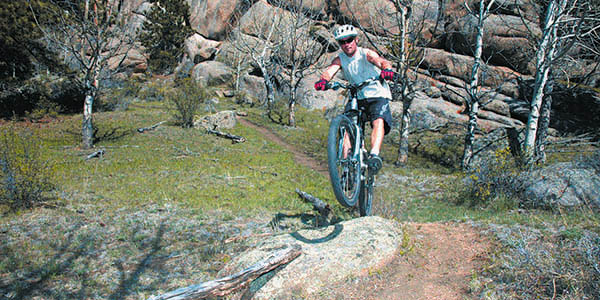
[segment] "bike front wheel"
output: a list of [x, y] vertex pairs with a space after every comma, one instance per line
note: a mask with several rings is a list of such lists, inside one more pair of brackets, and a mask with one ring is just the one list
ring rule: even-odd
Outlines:
[[373, 191], [374, 179], [372, 175], [367, 175], [361, 182], [361, 188], [359, 196], [359, 210], [360, 216], [371, 216], [372, 212]]
[[349, 118], [344, 115], [340, 115], [332, 120], [329, 130], [327, 152], [328, 150], [328, 160], [330, 180], [337, 200], [342, 205], [346, 207], [352, 207], [356, 205], [359, 195], [361, 186], [360, 177], [360, 157], [356, 148], [356, 142], [359, 133], [356, 126]]

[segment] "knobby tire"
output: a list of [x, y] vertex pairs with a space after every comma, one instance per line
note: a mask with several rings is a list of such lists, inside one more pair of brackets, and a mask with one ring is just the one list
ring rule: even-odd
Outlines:
[[[356, 127], [350, 119], [344, 115], [339, 115], [332, 120], [329, 130], [327, 147], [329, 171], [331, 182], [335, 196], [339, 203], [346, 207], [352, 207], [356, 205], [359, 197], [361, 184], [360, 175], [360, 163], [356, 161], [353, 163], [351, 158], [355, 152], [354, 146], [356, 145], [357, 132]], [[344, 133], [348, 133], [351, 147], [348, 156], [344, 159], [343, 149]]]

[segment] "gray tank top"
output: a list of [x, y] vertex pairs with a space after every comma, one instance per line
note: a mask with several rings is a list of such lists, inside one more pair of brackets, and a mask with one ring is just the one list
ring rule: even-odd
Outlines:
[[[345, 78], [352, 84], [359, 84], [370, 78], [376, 77], [380, 76], [380, 69], [368, 61], [364, 48], [358, 47], [356, 51], [352, 57], [348, 57], [342, 50], [338, 55]], [[362, 89], [358, 94], [358, 99], [374, 98], [379, 97], [389, 99], [391, 100], [391, 93], [387, 83], [385, 81], [383, 84], [379, 81], [375, 81]]]

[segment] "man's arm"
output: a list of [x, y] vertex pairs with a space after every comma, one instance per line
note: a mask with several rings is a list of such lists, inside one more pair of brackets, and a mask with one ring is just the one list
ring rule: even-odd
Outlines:
[[331, 65], [326, 68], [323, 72], [320, 78], [322, 80], [330, 81], [335, 75], [339, 70], [341, 67], [341, 63], [339, 57], [337, 57], [332, 61]]
[[364, 49], [366, 52], [367, 60], [371, 63], [378, 67], [379, 69], [383, 70], [392, 68], [392, 66], [390, 62], [384, 58], [378, 55], [375, 51], [368, 49]]

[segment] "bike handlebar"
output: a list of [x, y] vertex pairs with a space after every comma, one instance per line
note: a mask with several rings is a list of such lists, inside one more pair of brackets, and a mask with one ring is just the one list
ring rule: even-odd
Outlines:
[[367, 79], [361, 83], [356, 85], [343, 83], [334, 81], [330, 82], [325, 85], [325, 90], [331, 89], [336, 90], [340, 88], [349, 89], [359, 90], [372, 82], [378, 81], [383, 82], [383, 79], [378, 76], [374, 77], [372, 77]]

